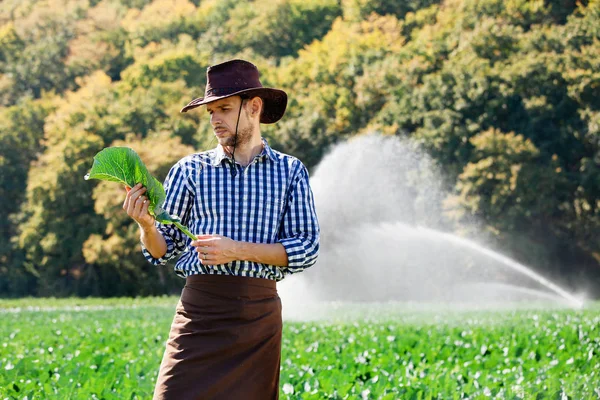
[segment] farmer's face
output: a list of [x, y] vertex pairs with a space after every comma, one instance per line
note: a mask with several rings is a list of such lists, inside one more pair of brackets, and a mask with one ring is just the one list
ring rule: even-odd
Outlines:
[[[223, 146], [239, 146], [249, 142], [254, 131], [254, 125], [251, 120], [245, 103], [240, 113], [240, 107], [242, 100], [238, 95], [232, 97], [223, 99], [213, 102], [207, 104], [207, 111], [210, 115], [210, 120], [215, 135], [219, 143]], [[239, 120], [237, 142], [235, 138], [236, 125], [238, 118], [238, 114], [240, 115]]]

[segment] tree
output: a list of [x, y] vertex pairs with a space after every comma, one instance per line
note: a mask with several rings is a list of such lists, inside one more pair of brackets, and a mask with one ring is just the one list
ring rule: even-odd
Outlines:
[[68, 92], [54, 113], [47, 118], [46, 131], [47, 149], [30, 171], [27, 187], [27, 200], [22, 209], [22, 216], [20, 221], [19, 246], [26, 254], [25, 266], [39, 275], [37, 295], [81, 295], [100, 290], [93, 281], [96, 272], [94, 266], [87, 263], [82, 252], [82, 246], [92, 233], [102, 232], [106, 222], [102, 216], [95, 213], [91, 185], [82, 178], [88, 172], [95, 154], [115, 141], [130, 137], [144, 138], [153, 132], [164, 129], [170, 131], [169, 115], [176, 115], [182, 97], [190, 96], [184, 89], [181, 81], [169, 83], [157, 83], [149, 88], [131, 88], [127, 83], [111, 84], [110, 78], [99, 71], [87, 79], [79, 82], [81, 89], [76, 92]]
[[140, 10], [134, 8], [129, 9], [123, 20], [122, 25], [135, 45], [144, 46], [153, 41], [159, 41], [164, 40], [175, 41], [180, 34], [185, 34], [197, 36], [198, 32], [192, 16], [195, 16], [196, 6], [187, 0], [155, 0], [146, 5]]
[[[474, 148], [472, 161], [467, 164], [458, 178], [457, 189], [459, 193], [456, 199], [465, 211], [475, 215], [502, 231], [513, 231], [543, 220], [551, 223], [552, 215], [566, 199], [555, 194], [564, 192], [562, 186], [566, 180], [563, 170], [556, 165], [542, 165], [546, 162], [540, 156], [540, 152], [531, 141], [513, 133], [505, 133], [492, 128], [471, 138], [470, 141]], [[531, 190], [531, 182], [536, 182], [536, 191]]]
[[0, 293], [7, 295], [21, 295], [31, 294], [30, 287], [33, 276], [24, 268], [23, 263], [24, 253], [18, 249], [13, 240], [18, 231], [17, 214], [26, 196], [24, 196], [30, 164], [35, 161], [43, 149], [44, 121], [53, 108], [52, 99], [35, 100], [24, 98], [17, 104], [8, 108], [0, 109], [0, 197], [3, 208], [4, 217], [0, 222]]
[[303, 159], [310, 166], [314, 166], [330, 145], [350, 135], [354, 134], [367, 125], [369, 119], [358, 106], [355, 91], [355, 84], [363, 76], [368, 65], [374, 64], [400, 49], [404, 42], [399, 21], [394, 16], [382, 16], [373, 15], [369, 20], [358, 23], [346, 23], [339, 17], [334, 23], [330, 32], [320, 41], [316, 41], [301, 51], [298, 58], [280, 67], [274, 84], [290, 90], [294, 97], [290, 101], [288, 114], [284, 120], [278, 124], [276, 131], [266, 130], [267, 134], [279, 145]]
[[122, 77], [124, 81], [133, 86], [148, 88], [155, 82], [171, 82], [183, 79], [188, 87], [199, 89], [205, 85], [208, 54], [204, 52], [200, 53], [194, 49], [194, 44], [192, 38], [188, 36], [182, 36], [178, 44], [174, 46], [168, 42], [163, 42], [159, 44], [154, 43], [136, 51], [135, 63], [123, 71]]
[[359, 21], [363, 20], [373, 13], [381, 15], [393, 15], [402, 20], [406, 14], [429, 6], [441, 2], [438, 0], [411, 0], [400, 2], [389, 0], [342, 0], [343, 13], [345, 20]]
[[330, 28], [334, 19], [342, 13], [337, 1], [329, 0], [278, 0], [274, 1], [260, 0], [261, 1], [238, 3], [237, 7], [232, 10], [225, 26], [227, 32], [227, 41], [235, 46], [237, 51], [250, 47], [257, 54], [264, 57], [277, 57], [294, 56], [301, 49], [313, 41], [321, 38]]
[[76, 76], [88, 75], [96, 70], [102, 70], [113, 80], [119, 80], [121, 71], [134, 61], [129, 51], [127, 32], [120, 26], [127, 10], [113, 1], [104, 0], [87, 10], [86, 18], [77, 21], [74, 25], [75, 36], [69, 43], [69, 53], [64, 65]]
[[[209, 120], [202, 112], [178, 113], [184, 104], [204, 93], [206, 67], [233, 58], [246, 58], [258, 65], [264, 86], [283, 88], [289, 95], [287, 114], [278, 124], [264, 126], [263, 132], [272, 146], [301, 158], [312, 169], [332, 145], [372, 130], [400, 136], [427, 152], [443, 173], [456, 230], [464, 228], [464, 221], [478, 219], [494, 245], [517, 259], [545, 270], [586, 277], [593, 283], [600, 264], [600, 101], [597, 95], [600, 84], [600, 0], [412, 0], [405, 2], [382, 0], [305, 1], [293, 0], [241, 2], [233, 0], [29, 0], [7, 2], [0, 12], [0, 195], [16, 199], [4, 221], [0, 254], [0, 278], [10, 280], [0, 291], [59, 295], [97, 293], [153, 293], [172, 286], [169, 280], [135, 289], [132, 271], [140, 260], [133, 227], [115, 216], [112, 189], [81, 180], [97, 151], [114, 143], [130, 143], [156, 162], [157, 172], [190, 147], [200, 151], [216, 146]], [[168, 155], [153, 154], [157, 134], [164, 140]], [[143, 274], [155, 283], [162, 279], [144, 261]], [[124, 261], [120, 266], [111, 265], [112, 256]]]

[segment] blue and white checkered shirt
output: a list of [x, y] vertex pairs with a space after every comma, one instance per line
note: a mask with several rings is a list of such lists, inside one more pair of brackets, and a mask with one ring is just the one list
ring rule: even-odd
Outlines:
[[[178, 216], [193, 234], [219, 234], [235, 240], [256, 243], [282, 243], [288, 255], [288, 267], [282, 267], [247, 261], [234, 261], [227, 264], [208, 266], [202, 265], [189, 237], [184, 234], [174, 225], [155, 223], [158, 229], [165, 239], [167, 246], [167, 253], [162, 258], [154, 258], [142, 244], [142, 252], [148, 261], [156, 265], [162, 265], [182, 253], [174, 268], [176, 273], [183, 277], [196, 274], [220, 274], [262, 278], [280, 281], [288, 274], [297, 273], [314, 264], [318, 256], [320, 232], [307, 170], [301, 161], [294, 157], [271, 149], [263, 138], [263, 151], [246, 167], [233, 163], [221, 146], [209, 151], [193, 154], [182, 159], [172, 167], [165, 180], [166, 199], [163, 207], [171, 216]], [[230, 168], [237, 168], [237, 175], [233, 178]]]

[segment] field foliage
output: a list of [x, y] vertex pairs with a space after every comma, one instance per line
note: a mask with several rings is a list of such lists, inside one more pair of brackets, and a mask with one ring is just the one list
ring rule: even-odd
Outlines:
[[[366, 319], [342, 308], [311, 322], [285, 321], [282, 355], [281, 398], [289, 399], [597, 399], [600, 394], [600, 306], [594, 305], [584, 310], [454, 311], [401, 311], [401, 307], [394, 309], [372, 309]], [[36, 302], [6, 301], [1, 302], [0, 349], [0, 399], [146, 399], [151, 395], [177, 299], [171, 297], [121, 301], [87, 300], [69, 304], [65, 301]]]

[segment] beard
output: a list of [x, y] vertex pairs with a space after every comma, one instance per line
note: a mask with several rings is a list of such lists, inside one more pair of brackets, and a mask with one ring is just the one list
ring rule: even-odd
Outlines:
[[220, 143], [222, 146], [231, 147], [243, 145], [249, 143], [252, 137], [254, 130], [254, 125], [248, 124], [249, 125], [243, 128], [238, 128], [237, 142], [235, 136], [235, 132], [233, 132], [232, 136], [226, 137], [222, 139]]

